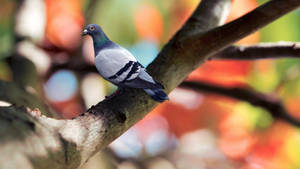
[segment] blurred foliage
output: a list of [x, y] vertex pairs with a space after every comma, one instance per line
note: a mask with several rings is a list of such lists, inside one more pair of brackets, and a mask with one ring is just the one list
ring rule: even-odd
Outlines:
[[[133, 14], [132, 12], [135, 6], [137, 0], [130, 0], [126, 1], [118, 0], [112, 0], [108, 1], [101, 1], [97, 4], [97, 8], [94, 10], [100, 12], [95, 13], [91, 21], [91, 23], [95, 23], [101, 25], [106, 33], [109, 37], [109, 38], [113, 39], [118, 43], [125, 45], [123, 44], [133, 44], [137, 37], [136, 37], [134, 24], [133, 19]], [[110, 10], [106, 10], [109, 6]], [[120, 31], [120, 28], [122, 28], [122, 31]], [[114, 12], [117, 11], [119, 12]]]
[[13, 19], [14, 15], [13, 13], [16, 5], [14, 1], [6, 0], [1, 0], [0, 11], [0, 45], [0, 59], [1, 59], [7, 56], [11, 53], [13, 42]]

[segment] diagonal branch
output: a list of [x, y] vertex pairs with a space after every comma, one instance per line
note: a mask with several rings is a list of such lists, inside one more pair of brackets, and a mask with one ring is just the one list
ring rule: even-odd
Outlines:
[[209, 1], [205, 0], [201, 2], [187, 22], [186, 22], [180, 30], [176, 33], [175, 38], [178, 39], [184, 38], [188, 36], [193, 36], [193, 35], [205, 32], [217, 26], [224, 24], [225, 21], [230, 11], [231, 1], [225, 0], [213, 0]]
[[247, 89], [237, 87], [229, 88], [221, 87], [217, 85], [210, 84], [203, 82], [197, 82], [187, 81], [179, 85], [179, 87], [190, 89], [200, 92], [219, 94], [222, 95], [236, 99], [245, 101], [251, 103], [252, 105], [261, 107], [265, 109], [270, 112], [271, 115], [275, 118], [279, 118], [297, 126], [300, 126], [300, 120], [298, 120], [289, 115], [281, 101], [279, 99], [272, 96], [254, 91]]
[[256, 45], [242, 46], [231, 46], [218, 53], [210, 58], [212, 60], [224, 60], [228, 59], [235, 60], [250, 60], [265, 59], [269, 59], [290, 58], [300, 58], [300, 43], [296, 42], [279, 42], [275, 43], [260, 43]]

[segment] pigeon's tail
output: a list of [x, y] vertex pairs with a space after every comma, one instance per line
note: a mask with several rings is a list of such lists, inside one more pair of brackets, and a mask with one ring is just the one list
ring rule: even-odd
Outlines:
[[144, 90], [147, 94], [151, 96], [151, 98], [155, 100], [155, 101], [162, 102], [165, 100], [169, 100], [168, 95], [161, 89], [144, 89]]

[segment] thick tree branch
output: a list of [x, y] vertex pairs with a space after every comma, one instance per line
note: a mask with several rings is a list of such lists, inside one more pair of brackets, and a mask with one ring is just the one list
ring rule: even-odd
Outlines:
[[205, 32], [217, 26], [222, 25], [225, 21], [229, 13], [231, 4], [232, 3], [227, 0], [213, 0], [209, 1], [203, 1], [196, 9], [190, 18], [176, 34], [175, 36], [177, 40], [184, 38], [188, 36], [193, 36], [193, 35]]
[[218, 53], [210, 58], [212, 60], [222, 60], [226, 59], [237, 60], [247, 60], [268, 59], [289, 58], [300, 58], [300, 43], [296, 42], [278, 42], [276, 43], [261, 43], [256, 45], [240, 46], [231, 46]]
[[41, 111], [46, 115], [51, 117], [56, 114], [54, 114], [49, 111], [47, 106], [39, 99], [35, 96], [25, 91], [25, 89], [21, 88], [16, 84], [11, 82], [0, 81], [0, 101], [4, 101], [14, 105], [18, 107], [25, 105], [30, 108], [32, 109], [37, 108]]
[[[31, 144], [26, 144], [21, 150], [10, 148], [15, 146], [7, 142], [6, 146], [12, 146], [8, 149], [18, 154], [23, 160], [24, 166], [30, 164], [28, 168], [75, 168], [82, 165], [95, 153], [110, 143], [147, 114], [151, 110], [158, 104], [154, 101], [141, 90], [137, 89], [127, 89], [124, 93], [118, 95], [109, 100], [105, 100], [99, 103], [81, 116], [72, 120], [57, 120], [43, 116], [39, 116], [39, 111], [30, 111], [35, 118], [33, 121], [31, 117], [26, 117], [32, 124], [23, 119], [22, 123], [30, 124], [30, 131], [36, 131], [39, 137], [33, 137], [40, 143], [37, 147], [30, 138], [21, 140], [14, 140], [13, 143], [24, 145], [24, 141], [29, 140]], [[220, 27], [216, 28], [221, 22], [227, 13], [231, 0], [203, 0], [198, 8], [185, 25], [162, 50], [156, 60], [149, 66], [148, 71], [160, 82], [164, 84], [168, 93], [181, 83], [189, 73], [195, 69], [210, 56], [218, 52], [233, 43], [290, 11], [297, 8], [300, 4], [300, 0], [273, 0], [245, 16], [239, 19]], [[0, 162], [0, 168], [6, 169], [5, 162]], [[16, 111], [11, 108], [5, 108], [6, 113]], [[9, 148], [0, 148], [3, 153]], [[44, 130], [51, 134], [43, 135]], [[22, 133], [18, 127], [17, 132]], [[12, 137], [9, 134], [5, 138]], [[31, 126], [42, 126], [36, 128]], [[119, 117], [125, 117], [125, 120]], [[34, 159], [38, 159], [37, 163]], [[41, 152], [45, 154], [38, 154]]]
[[221, 87], [217, 85], [210, 84], [203, 82], [195, 82], [187, 81], [179, 85], [179, 87], [190, 89], [200, 92], [217, 94], [222, 95], [236, 99], [248, 102], [255, 106], [258, 106], [263, 108], [267, 110], [274, 118], [278, 118], [295, 125], [300, 127], [300, 120], [298, 120], [289, 115], [281, 101], [273, 96], [272, 96], [254, 91], [248, 89], [236, 87], [230, 88]]
[[[257, 8], [253, 11], [229, 23], [211, 30], [206, 33], [200, 33], [194, 36], [187, 37], [179, 43], [183, 46], [190, 46], [190, 49], [192, 49], [200, 56], [206, 57], [211, 56], [215, 54], [238, 40], [254, 32], [275, 20], [287, 13], [299, 7], [299, 0], [272, 0], [268, 2]], [[212, 53], [211, 49], [215, 49]], [[189, 51], [193, 53], [194, 51]]]
[[[77, 118], [73, 120], [57, 120], [43, 116], [39, 110], [31, 110], [23, 108], [17, 108], [13, 107], [0, 107], [0, 133], [1, 139], [0, 152], [1, 156], [0, 161], [0, 169], [7, 169], [13, 168], [32, 169], [34, 168], [43, 169], [53, 168], [58, 169], [69, 169], [78, 168], [78, 166], [90, 156], [91, 152], [95, 151], [96, 147], [100, 145], [105, 131], [101, 118], [102, 117], [90, 114], [87, 116]], [[27, 114], [29, 113], [36, 118], [33, 118]]]

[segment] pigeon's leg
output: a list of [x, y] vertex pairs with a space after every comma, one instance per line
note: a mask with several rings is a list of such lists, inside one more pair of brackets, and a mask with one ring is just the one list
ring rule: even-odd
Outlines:
[[124, 89], [120, 87], [118, 87], [118, 88], [114, 93], [109, 96], [105, 96], [105, 99], [108, 100], [112, 99], [113, 97], [119, 94], [123, 93]]

